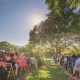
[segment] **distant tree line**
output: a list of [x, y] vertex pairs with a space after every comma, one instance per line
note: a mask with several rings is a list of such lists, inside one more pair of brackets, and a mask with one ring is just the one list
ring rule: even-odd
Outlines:
[[0, 50], [13, 51], [19, 51], [20, 47], [18, 46], [13, 45], [7, 42], [7, 41], [4, 41], [0, 42]]

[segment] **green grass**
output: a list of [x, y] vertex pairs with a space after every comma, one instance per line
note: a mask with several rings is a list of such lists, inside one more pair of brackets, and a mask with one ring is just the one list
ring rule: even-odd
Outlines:
[[54, 64], [46, 63], [42, 68], [38, 70], [33, 72], [34, 73], [30, 74], [23, 79], [26, 80], [71, 80], [69, 79], [70, 77], [70, 76], [65, 74], [63, 70], [59, 68], [60, 67], [56, 64]]

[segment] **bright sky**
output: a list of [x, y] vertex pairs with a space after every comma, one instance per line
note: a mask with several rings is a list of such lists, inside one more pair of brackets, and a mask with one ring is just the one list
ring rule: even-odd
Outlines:
[[47, 6], [45, 3], [45, 0], [0, 0], [0, 41], [8, 41], [9, 43], [21, 46], [23, 46], [28, 43], [29, 36], [29, 32], [33, 27], [34, 24], [37, 24], [41, 21], [46, 19], [46, 15], [44, 15], [48, 13]]

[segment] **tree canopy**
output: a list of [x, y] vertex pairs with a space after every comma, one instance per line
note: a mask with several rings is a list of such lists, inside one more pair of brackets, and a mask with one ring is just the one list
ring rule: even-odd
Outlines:
[[79, 0], [46, 0], [46, 3], [48, 7], [49, 13], [47, 14], [47, 18], [44, 22], [43, 20], [39, 25], [34, 26], [34, 29], [30, 31], [30, 42], [36, 44], [41, 45], [41, 44], [50, 49], [52, 52], [53, 53], [58, 54], [56, 55], [54, 56], [56, 56], [63, 51], [64, 49], [69, 47], [73, 45], [74, 47], [74, 44], [78, 44], [76, 42], [76, 40], [79, 40], [80, 38], [79, 39], [80, 33], [80, 11], [76, 9], [79, 8], [80, 2]]

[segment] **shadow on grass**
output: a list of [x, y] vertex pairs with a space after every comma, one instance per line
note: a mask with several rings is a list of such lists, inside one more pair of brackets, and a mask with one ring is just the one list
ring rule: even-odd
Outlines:
[[69, 80], [69, 76], [64, 73], [64, 71], [59, 68], [57, 64], [55, 65], [56, 64], [51, 65], [50, 63], [46, 63], [42, 68], [42, 69], [39, 70], [34, 72], [33, 73], [28, 75], [29, 76], [26, 76], [24, 80]]

